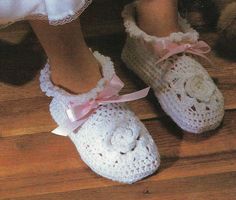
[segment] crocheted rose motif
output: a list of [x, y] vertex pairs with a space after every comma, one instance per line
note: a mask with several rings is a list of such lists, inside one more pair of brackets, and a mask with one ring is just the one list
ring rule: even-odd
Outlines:
[[118, 152], [126, 154], [124, 153], [126, 153], [133, 150], [136, 146], [137, 139], [139, 135], [139, 131], [135, 131], [130, 128], [124, 127], [118, 127], [114, 129], [112, 134], [107, 139], [107, 144], [109, 148]]
[[195, 75], [188, 79], [185, 85], [185, 90], [187, 94], [191, 97], [203, 102], [209, 102], [213, 94], [216, 89], [216, 87], [212, 81], [203, 77], [203, 75]]

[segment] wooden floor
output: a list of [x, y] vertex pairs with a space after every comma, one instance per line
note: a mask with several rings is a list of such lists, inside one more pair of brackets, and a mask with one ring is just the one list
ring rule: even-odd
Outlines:
[[[231, 200], [236, 199], [236, 62], [216, 56], [216, 52], [212, 51], [210, 58], [216, 63], [216, 67], [205, 66], [225, 96], [225, 107], [226, 111], [224, 120], [220, 128], [210, 133], [196, 136], [182, 132], [163, 112], [152, 93], [146, 98], [129, 104], [134, 111], [144, 122], [159, 148], [162, 160], [161, 165], [157, 173], [146, 179], [131, 185], [120, 184], [103, 178], [92, 172], [81, 160], [74, 146], [68, 138], [56, 136], [49, 132], [56, 127], [48, 111], [48, 105], [51, 101], [40, 91], [38, 82], [39, 70], [45, 61], [43, 52], [35, 37], [31, 34], [20, 45], [12, 46], [2, 43], [0, 45], [0, 199], [33, 200], [115, 200], [143, 200]], [[115, 63], [118, 74], [126, 84], [124, 92], [131, 92], [146, 86], [134, 74], [126, 69], [120, 58], [120, 53], [125, 38], [119, 13], [125, 1], [117, 1], [117, 6], [106, 0], [100, 0], [93, 5], [83, 17], [83, 24], [88, 43], [92, 48], [112, 57]], [[205, 33], [200, 36], [214, 46], [218, 38], [216, 33]], [[108, 9], [103, 9], [106, 2]]]

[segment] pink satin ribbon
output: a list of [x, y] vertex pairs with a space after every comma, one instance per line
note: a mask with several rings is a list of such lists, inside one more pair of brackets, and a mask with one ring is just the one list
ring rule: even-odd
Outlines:
[[180, 44], [176, 43], [166, 40], [164, 41], [156, 42], [153, 47], [156, 54], [161, 57], [157, 62], [157, 64], [164, 61], [165, 60], [174, 55], [181, 53], [188, 53], [196, 55], [202, 57], [212, 64], [211, 60], [204, 55], [205, 54], [209, 53], [211, 50], [210, 46], [206, 43], [203, 41], [199, 41], [195, 43], [191, 44], [192, 43]]
[[119, 96], [119, 94], [120, 90], [124, 87], [124, 83], [120, 80], [118, 76], [114, 75], [112, 79], [108, 82], [103, 90], [98, 94], [97, 98], [81, 104], [75, 100], [75, 101], [70, 102], [70, 103], [66, 112], [68, 117], [68, 118], [64, 123], [54, 130], [51, 132], [58, 135], [67, 136], [69, 132], [72, 132], [79, 128], [93, 113], [99, 106], [104, 104], [111, 103], [118, 103], [131, 101], [143, 98], [147, 95], [150, 89], [150, 87], [144, 89], [133, 93]]

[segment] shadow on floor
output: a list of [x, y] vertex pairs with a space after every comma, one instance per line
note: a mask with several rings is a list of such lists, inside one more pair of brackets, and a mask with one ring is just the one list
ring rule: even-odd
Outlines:
[[215, 49], [218, 56], [222, 58], [227, 59], [234, 62], [236, 61], [236, 43], [235, 39], [231, 39], [233, 40], [231, 41], [226, 40], [224, 37], [221, 37], [217, 42], [214, 47], [214, 49]]
[[43, 64], [45, 60], [43, 51], [34, 34], [32, 33], [23, 41], [17, 45], [13, 45], [6, 43], [0, 41], [0, 82], [5, 82], [3, 83], [19, 86], [21, 86], [32, 80], [36, 75], [39, 70]]

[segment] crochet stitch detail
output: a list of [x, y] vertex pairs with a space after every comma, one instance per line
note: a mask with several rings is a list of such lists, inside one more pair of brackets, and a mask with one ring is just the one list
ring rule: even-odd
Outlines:
[[[142, 179], [145, 177], [150, 175], [156, 171], [160, 163], [160, 157], [156, 146], [148, 131], [143, 124], [127, 106], [125, 103], [108, 103], [98, 107], [89, 117], [76, 131], [67, 133], [69, 137], [75, 145], [82, 159], [92, 170], [100, 175], [115, 181], [126, 183], [132, 183]], [[95, 98], [99, 92], [103, 89], [105, 80], [110, 80], [115, 72], [113, 64], [109, 58], [103, 56], [96, 51], [94, 54], [97, 60], [100, 62], [103, 69], [103, 79], [98, 84], [96, 88], [85, 94], [79, 95], [72, 95], [58, 87], [54, 86], [50, 79], [50, 67], [48, 63], [40, 74], [41, 89], [49, 96], [53, 97], [52, 101], [50, 104], [50, 113], [58, 125], [63, 124], [64, 121], [68, 119], [66, 112], [67, 108], [67, 104], [72, 99], [77, 98], [78, 101], [85, 102], [92, 98]]]
[[214, 129], [219, 126], [224, 115], [224, 99], [222, 95], [207, 72], [200, 63], [195, 60], [194, 57], [184, 53], [171, 56], [163, 62], [159, 63], [156, 62], [161, 58], [155, 54], [148, 47], [158, 41], [158, 42], [166, 40], [178, 43], [179, 42], [197, 42], [198, 37], [198, 33], [187, 25], [185, 20], [180, 18], [180, 24], [186, 32], [180, 33], [173, 33], [166, 37], [157, 37], [148, 35], [140, 29], [136, 24], [134, 15], [137, 2], [126, 6], [122, 14], [127, 34], [127, 38], [126, 43], [122, 52], [122, 59], [130, 69], [134, 71], [142, 80], [152, 87], [163, 109], [181, 128], [189, 132], [196, 133], [200, 133]]

